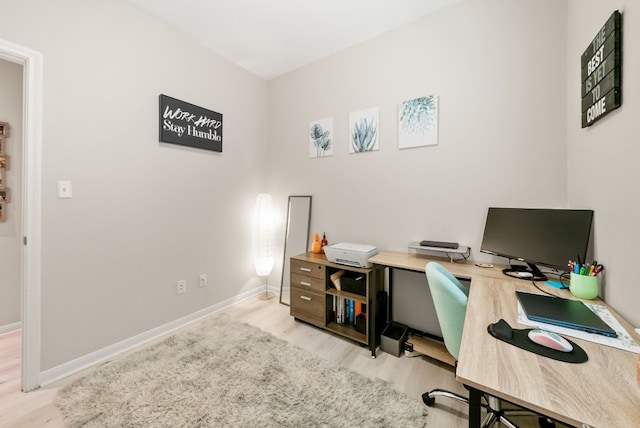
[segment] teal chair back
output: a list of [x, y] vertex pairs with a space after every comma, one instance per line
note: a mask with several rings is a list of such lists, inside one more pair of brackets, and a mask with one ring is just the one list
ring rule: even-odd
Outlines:
[[438, 263], [431, 262], [426, 265], [425, 270], [429, 286], [435, 307], [437, 316], [447, 351], [457, 360], [458, 360], [468, 298], [468, 293], [466, 288], [451, 273]]

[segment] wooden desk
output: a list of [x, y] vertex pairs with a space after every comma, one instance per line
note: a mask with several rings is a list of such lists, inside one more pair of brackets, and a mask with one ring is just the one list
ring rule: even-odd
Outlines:
[[[436, 260], [456, 276], [472, 280], [456, 376], [457, 380], [471, 388], [469, 418], [469, 427], [479, 427], [481, 423], [479, 401], [481, 391], [577, 427], [631, 427], [640, 424], [640, 387], [636, 382], [637, 354], [574, 338], [571, 338], [588, 353], [589, 361], [583, 364], [573, 364], [557, 361], [526, 351], [493, 338], [487, 331], [487, 326], [503, 318], [514, 328], [529, 328], [517, 323], [517, 305], [516, 290], [539, 293], [529, 281], [513, 279], [502, 274], [502, 265], [491, 268], [479, 268], [471, 262], [460, 263], [401, 252], [387, 252], [378, 254], [369, 260], [378, 268], [389, 267], [424, 272], [425, 264]], [[640, 342], [640, 337], [629, 324], [610, 308], [609, 309], [636, 341]], [[548, 291], [567, 298], [572, 297], [568, 291], [544, 287]]]
[[[374, 264], [374, 269], [377, 271], [387, 268], [392, 268], [419, 272], [424, 274], [426, 264], [431, 261], [436, 261], [441, 264], [457, 277], [467, 279], [471, 279], [480, 275], [485, 275], [491, 277], [502, 279], [504, 276], [501, 270], [503, 266], [491, 268], [481, 268], [470, 262], [452, 262], [445, 258], [431, 257], [423, 255], [397, 251], [384, 251], [368, 260]], [[408, 340], [413, 346], [415, 351], [445, 363], [452, 366], [455, 366], [455, 359], [446, 349], [443, 342], [419, 336], [413, 336]], [[392, 285], [390, 282], [389, 304], [390, 308], [394, 293], [391, 289]], [[384, 278], [383, 274], [379, 273], [376, 278]], [[427, 286], [425, 275], [425, 287]]]
[[439, 263], [457, 277], [461, 278], [470, 279], [480, 276], [486, 276], [501, 279], [506, 278], [501, 269], [506, 266], [497, 266], [493, 268], [482, 268], [475, 265], [474, 262], [450, 262], [448, 259], [421, 255], [398, 251], [384, 251], [369, 259], [369, 262], [379, 266], [403, 269], [424, 273], [426, 264], [431, 261], [435, 261]]
[[[516, 290], [540, 293], [529, 281], [481, 276], [473, 277], [470, 292], [459, 359], [455, 378], [471, 388], [470, 400], [477, 405], [482, 391], [574, 426], [583, 427], [631, 427], [640, 425], [640, 388], [636, 383], [636, 354], [578, 339], [571, 338], [587, 352], [590, 361], [582, 364], [572, 364], [549, 359], [497, 340], [487, 333], [487, 326], [503, 318], [514, 328], [529, 328], [517, 323], [517, 303]], [[480, 406], [471, 406], [469, 427], [480, 427]], [[636, 341], [640, 339], [632, 326], [610, 309]], [[569, 292], [544, 288], [563, 297], [570, 298]]]

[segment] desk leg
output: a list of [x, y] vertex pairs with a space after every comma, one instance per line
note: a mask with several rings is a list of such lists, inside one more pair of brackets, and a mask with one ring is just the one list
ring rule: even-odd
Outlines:
[[[368, 328], [369, 333], [368, 342], [372, 358], [376, 358], [376, 352], [377, 346], [380, 341], [381, 329], [380, 332], [378, 327], [383, 329], [386, 324], [386, 319], [381, 322], [380, 317], [380, 309], [384, 310], [385, 319], [387, 314], [387, 308], [379, 308], [379, 293], [384, 292], [384, 282], [385, 266], [379, 265], [373, 265], [374, 268], [371, 274], [372, 276], [369, 280], [369, 288], [368, 292], [369, 300], [369, 309]], [[381, 303], [386, 304], [386, 299]], [[380, 326], [378, 324], [380, 323], [385, 325]]]
[[481, 402], [482, 392], [479, 390], [474, 388], [470, 388], [469, 399], [469, 428], [480, 428], [481, 424]]

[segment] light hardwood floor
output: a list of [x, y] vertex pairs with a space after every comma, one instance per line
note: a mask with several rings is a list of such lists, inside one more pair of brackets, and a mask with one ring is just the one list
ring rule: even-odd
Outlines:
[[[266, 301], [255, 298], [227, 309], [223, 311], [239, 320], [258, 327], [313, 353], [324, 359], [340, 364], [379, 382], [386, 383], [391, 387], [421, 402], [421, 394], [429, 389], [438, 387], [465, 394], [464, 388], [455, 381], [452, 369], [425, 357], [395, 357], [380, 351], [376, 359], [371, 358], [369, 349], [296, 320], [289, 316], [289, 307], [279, 304], [276, 298]], [[53, 401], [58, 388], [72, 381], [76, 376], [29, 393], [21, 393], [20, 388], [20, 333], [16, 332], [0, 336], [0, 428], [55, 428], [64, 427], [61, 415], [55, 407]], [[427, 422], [429, 427], [446, 428], [466, 427], [467, 423], [466, 405], [448, 399], [441, 399], [429, 411]], [[537, 427], [537, 418], [520, 418], [517, 422], [520, 427]]]

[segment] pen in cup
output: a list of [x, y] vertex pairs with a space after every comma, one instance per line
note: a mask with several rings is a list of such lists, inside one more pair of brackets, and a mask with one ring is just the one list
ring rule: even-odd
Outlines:
[[590, 276], [598, 276], [598, 274], [604, 270], [604, 265], [600, 264], [595, 260], [590, 264], [583, 264], [579, 261], [575, 261], [569, 260], [568, 265], [569, 271], [577, 275]]

